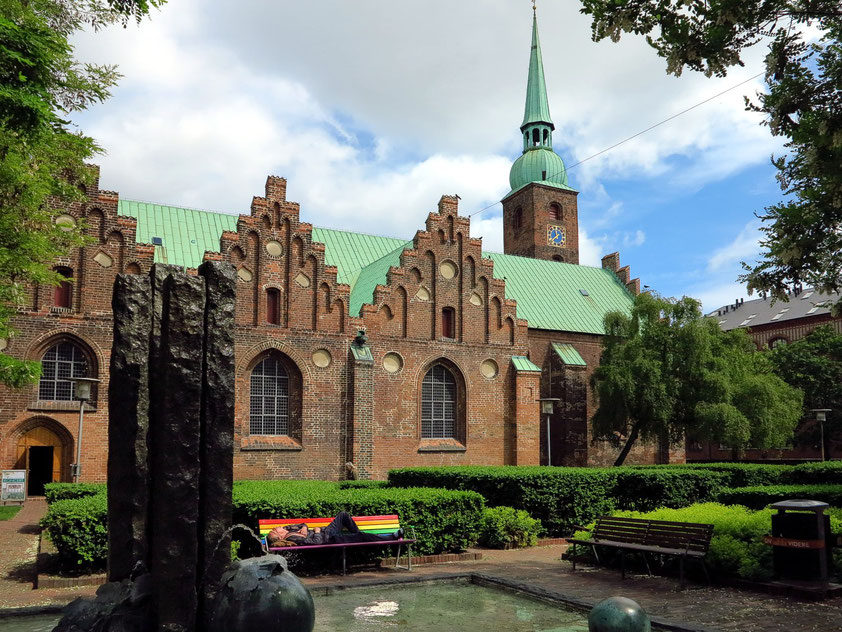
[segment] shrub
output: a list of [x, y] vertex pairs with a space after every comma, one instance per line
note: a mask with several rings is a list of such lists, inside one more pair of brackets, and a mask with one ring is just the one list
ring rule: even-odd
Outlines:
[[786, 473], [782, 482], [792, 484], [842, 484], [842, 461], [829, 461], [823, 462], [806, 463], [791, 467]]
[[106, 492], [106, 484], [78, 483], [49, 483], [45, 485], [45, 497], [48, 504], [51, 504], [57, 501], [84, 497]]
[[64, 567], [94, 570], [104, 568], [107, 555], [107, 498], [105, 493], [96, 494], [56, 501], [49, 506], [46, 516], [41, 520], [41, 526], [57, 549], [60, 561]]
[[373, 488], [384, 488], [389, 486], [389, 482], [382, 480], [345, 480], [338, 483], [339, 489], [350, 489]]
[[633, 469], [673, 471], [684, 471], [691, 470], [717, 472], [724, 476], [723, 485], [734, 488], [738, 487], [779, 484], [788, 471], [792, 469], [791, 466], [771, 464], [719, 462], [717, 463], [694, 463], [665, 465], [628, 466]]
[[718, 499], [720, 503], [743, 505], [752, 509], [762, 509], [773, 503], [785, 500], [800, 499], [806, 499], [822, 501], [836, 507], [842, 507], [842, 485], [782, 485], [749, 487], [734, 489], [725, 489], [719, 495]]
[[584, 524], [617, 509], [631, 509], [642, 510], [665, 505], [679, 506], [715, 498], [721, 486], [721, 475], [714, 472], [700, 472], [688, 469], [673, 471], [642, 468], [570, 468], [564, 467], [465, 466], [455, 467], [403, 468], [389, 471], [389, 482], [396, 487], [436, 487], [477, 491], [484, 496], [489, 506], [512, 506], [526, 511], [540, 522], [551, 535], [568, 535], [576, 525]]
[[480, 543], [487, 547], [502, 549], [519, 548], [534, 545], [542, 529], [539, 521], [530, 517], [527, 512], [510, 507], [503, 506], [491, 508], [486, 508], [483, 512], [480, 530]]
[[260, 518], [301, 518], [333, 516], [343, 510], [355, 515], [399, 514], [402, 526], [413, 527], [418, 541], [414, 548], [419, 554], [434, 554], [452, 551], [460, 551], [476, 543], [484, 504], [483, 498], [478, 494], [467, 491], [454, 491], [443, 489], [366, 488], [356, 489], [340, 489], [338, 484], [326, 482], [276, 481], [240, 481], [234, 485], [233, 504], [234, 523], [242, 523], [256, 530]]

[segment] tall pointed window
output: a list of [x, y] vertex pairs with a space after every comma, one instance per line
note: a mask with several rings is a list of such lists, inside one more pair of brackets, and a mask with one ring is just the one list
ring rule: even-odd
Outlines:
[[280, 293], [278, 289], [272, 288], [266, 289], [266, 322], [269, 324], [276, 325], [280, 324]]
[[249, 430], [251, 435], [289, 435], [289, 379], [282, 362], [274, 357], [268, 357], [255, 366], [251, 374], [250, 385], [250, 403]]
[[440, 364], [433, 365], [425, 376], [422, 385], [422, 395], [421, 434], [422, 438], [456, 438], [457, 391], [457, 386], [453, 375], [448, 368]]
[[70, 342], [61, 342], [49, 348], [42, 358], [42, 372], [39, 384], [39, 392], [38, 399], [42, 401], [71, 401], [74, 397], [74, 384], [70, 378], [88, 377], [88, 362], [81, 349], [77, 346]]
[[[68, 280], [59, 282], [61, 283], [54, 288], [54, 297], [53, 306], [59, 308], [66, 308], [68, 309], [72, 307], [72, 283]], [[67, 267], [59, 267], [54, 270], [64, 277], [70, 279], [73, 275], [73, 270]]]
[[446, 307], [442, 309], [442, 337], [453, 339], [456, 337], [455, 328], [455, 310], [451, 307]]
[[513, 229], [518, 230], [522, 227], [523, 215], [522, 208], [518, 207], [514, 212], [512, 220], [512, 225]]

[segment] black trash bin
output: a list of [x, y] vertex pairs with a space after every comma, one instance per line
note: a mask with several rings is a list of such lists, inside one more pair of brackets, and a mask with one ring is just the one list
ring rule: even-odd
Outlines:
[[832, 547], [829, 516], [825, 512], [829, 504], [818, 501], [798, 499], [778, 502], [769, 506], [778, 512], [772, 516], [772, 533], [765, 541], [773, 546], [773, 565], [776, 576], [782, 579], [827, 582], [831, 547]]

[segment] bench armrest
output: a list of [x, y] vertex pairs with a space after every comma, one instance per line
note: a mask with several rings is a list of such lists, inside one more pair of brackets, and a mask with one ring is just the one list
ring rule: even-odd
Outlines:
[[594, 530], [587, 528], [589, 527], [578, 525], [573, 525], [573, 528], [577, 531], [582, 531], [591, 532]]

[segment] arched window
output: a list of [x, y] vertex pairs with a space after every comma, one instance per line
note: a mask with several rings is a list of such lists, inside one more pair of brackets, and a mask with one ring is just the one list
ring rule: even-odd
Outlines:
[[564, 260], [563, 256], [559, 255], [554, 255], [552, 258], [553, 261], [560, 262], [564, 262]]
[[550, 203], [549, 214], [551, 220], [559, 220], [563, 219], [563, 215], [562, 210], [559, 204], [555, 203]]
[[522, 217], [523, 213], [522, 212], [522, 208], [518, 207], [514, 212], [512, 222], [512, 227], [516, 230], [520, 229], [522, 225]]
[[46, 401], [69, 401], [74, 399], [74, 385], [69, 378], [88, 377], [88, 361], [80, 348], [72, 343], [64, 341], [49, 348], [42, 358], [42, 373], [39, 384], [39, 400]]
[[285, 367], [279, 359], [269, 356], [256, 365], [251, 374], [250, 383], [250, 408], [249, 427], [251, 435], [289, 435], [289, 380]]
[[548, 144], [549, 134], [548, 130], [544, 128], [543, 133], [543, 144], [546, 145]]
[[773, 349], [777, 347], [786, 345], [788, 341], [784, 337], [780, 337], [770, 340], [769, 347]]
[[439, 363], [429, 369], [422, 382], [422, 401], [421, 428], [422, 438], [456, 438], [457, 398], [457, 386], [455, 378], [449, 369]]
[[538, 129], [534, 128], [532, 132], [533, 147], [534, 146], [538, 146], [540, 141], [540, 133]]
[[[53, 307], [64, 308], [72, 308], [72, 284], [69, 280], [61, 281], [59, 285], [55, 286]], [[54, 270], [64, 277], [70, 279], [73, 275], [73, 270], [67, 267], [58, 267]]]
[[274, 288], [270, 288], [266, 290], [266, 321], [268, 324], [277, 325], [280, 323], [280, 293], [278, 289]]

